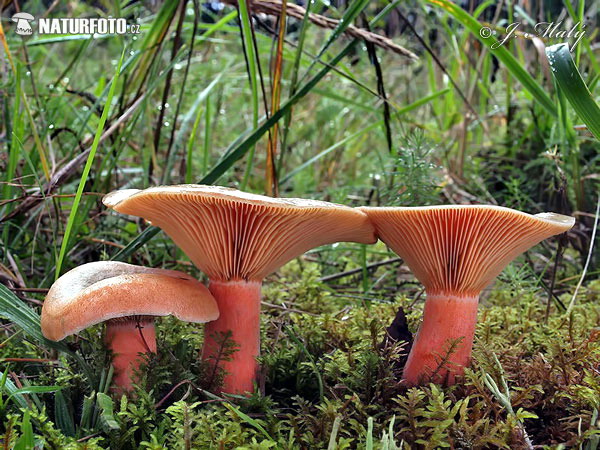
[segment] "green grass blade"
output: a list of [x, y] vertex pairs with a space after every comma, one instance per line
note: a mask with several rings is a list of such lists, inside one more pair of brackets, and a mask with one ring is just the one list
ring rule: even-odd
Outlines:
[[262, 433], [268, 440], [272, 441], [273, 439], [266, 430], [263, 426], [254, 419], [242, 412], [241, 410], [229, 403], [224, 403], [224, 406], [237, 415], [241, 419], [245, 422], [252, 426]]
[[457, 5], [448, 0], [427, 0], [434, 5], [440, 7], [449, 13], [464, 26], [470, 30], [480, 41], [490, 49], [491, 53], [499, 59], [510, 72], [546, 111], [554, 117], [557, 117], [557, 109], [555, 104], [536, 80], [526, 71], [515, 57], [493, 36], [484, 37], [479, 33], [484, 26], [469, 14]]
[[[297, 40], [296, 50], [293, 63], [288, 97], [292, 97], [296, 92], [298, 85], [299, 73], [307, 30], [311, 22], [308, 20], [313, 2], [307, 2], [305, 12], [302, 21], [299, 34]], [[279, 159], [279, 165], [278, 170], [280, 170], [283, 163], [283, 159], [285, 155], [292, 116], [292, 112], [290, 108], [285, 116], [283, 128], [283, 134]]]
[[337, 415], [332, 426], [332, 430], [330, 434], [330, 438], [328, 444], [327, 450], [335, 450], [338, 448], [337, 441], [337, 436], [341, 425], [342, 417], [341, 415]]
[[64, 388], [60, 386], [28, 386], [21, 388], [17, 389], [9, 395], [8, 399], [10, 399], [14, 396], [28, 394], [49, 393], [58, 391]]
[[325, 53], [331, 45], [354, 21], [369, 3], [369, 0], [357, 0], [352, 2], [346, 10], [342, 18], [325, 43], [321, 48], [311, 63], [305, 74], [308, 74], [317, 62]]
[[[204, 137], [203, 141], [202, 164], [202, 174], [205, 174], [208, 168], [210, 151], [211, 137], [212, 123], [211, 125], [212, 115], [212, 109], [211, 104], [210, 97], [207, 97], [206, 100], [204, 120]], [[191, 181], [191, 173], [190, 175], [190, 183]]]
[[60, 276], [63, 261], [69, 246], [70, 235], [77, 217], [78, 208], [82, 197], [84, 188], [91, 169], [100, 140], [108, 115], [119, 77], [125, 54], [124, 50], [119, 60], [116, 72], [111, 85], [96, 132], [89, 155], [84, 168], [68, 220], [56, 265], [55, 274], [55, 280]]
[[151, 25], [151, 29], [144, 33], [144, 40], [141, 46], [143, 53], [138, 62], [135, 73], [131, 82], [132, 86], [137, 87], [146, 76], [149, 68], [159, 50], [160, 44], [164, 38], [175, 15], [180, 2], [174, 1], [165, 1], [162, 5]]
[[62, 390], [58, 390], [55, 395], [54, 416], [55, 416], [56, 424], [63, 433], [68, 436], [75, 436], [75, 425], [73, 416], [73, 412], [71, 408], [71, 402], [67, 403]]
[[563, 43], [552, 46], [546, 48], [546, 52], [552, 71], [553, 75], [557, 82], [559, 87], [575, 111], [587, 126], [597, 139], [600, 139], [600, 109], [584, 81], [571, 55], [568, 45]]
[[32, 338], [36, 341], [48, 347], [53, 348], [59, 351], [71, 353], [65, 345], [59, 342], [54, 342], [47, 339], [42, 335], [40, 324], [40, 317], [34, 310], [28, 307], [5, 286], [0, 283], [0, 317], [3, 317], [14, 323], [25, 332], [25, 334]]
[[[259, 89], [257, 77], [257, 66], [258, 60], [253, 43], [253, 32], [250, 20], [247, 2], [246, 0], [239, 0], [239, 13], [242, 32], [241, 35], [243, 40], [244, 52], [246, 58], [252, 98], [253, 128], [256, 129], [258, 125], [259, 115]], [[255, 150], [255, 143], [249, 147], [248, 161], [240, 188], [244, 190], [247, 184], [252, 169]]]
[[[28, 404], [25, 398], [22, 393], [17, 393], [18, 389], [14, 383], [7, 377], [8, 372], [4, 372], [4, 373], [0, 371], [0, 394], [7, 392], [16, 403], [22, 408], [28, 408]], [[2, 409], [5, 403], [1, 402], [2, 398], [2, 395], [0, 395], [0, 412], [2, 412]]]
[[[17, 69], [15, 73], [15, 91], [14, 102], [12, 106], [13, 110], [12, 121], [7, 124], [7, 133], [12, 132], [9, 136], [10, 147], [9, 148], [9, 158], [8, 165], [6, 169], [6, 183], [3, 188], [3, 198], [6, 199], [10, 198], [13, 189], [10, 184], [14, 178], [19, 159], [19, 153], [20, 151], [17, 145], [17, 139], [11, 135], [13, 134], [22, 138], [24, 130], [24, 123], [20, 109], [20, 98], [22, 89], [21, 80], [21, 72], [19, 63], [16, 67]], [[8, 204], [6, 212], [7, 214], [9, 212], [12, 206]], [[12, 131], [8, 126], [9, 124], [12, 125]]]

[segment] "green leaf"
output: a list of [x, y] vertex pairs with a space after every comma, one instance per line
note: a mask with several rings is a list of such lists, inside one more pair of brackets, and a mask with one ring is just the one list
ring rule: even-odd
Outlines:
[[103, 393], [99, 392], [97, 395], [97, 403], [101, 411], [100, 416], [103, 425], [107, 431], [115, 430], [119, 430], [120, 427], [114, 416], [114, 412], [112, 399], [107, 395]]
[[563, 43], [555, 45], [546, 48], [546, 52], [553, 75], [557, 82], [559, 87], [577, 114], [597, 139], [600, 139], [600, 109], [584, 81], [570, 53], [568, 44]]
[[30, 414], [28, 410], [25, 410], [21, 424], [21, 436], [15, 444], [14, 450], [30, 450], [34, 448], [34, 438], [33, 429], [30, 418]]

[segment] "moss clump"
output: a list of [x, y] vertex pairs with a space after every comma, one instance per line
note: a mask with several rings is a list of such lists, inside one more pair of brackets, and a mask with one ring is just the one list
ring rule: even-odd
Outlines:
[[[593, 445], [600, 436], [598, 413], [600, 406], [600, 346], [599, 317], [600, 283], [594, 282], [584, 289], [570, 316], [554, 312], [545, 323], [546, 308], [541, 294], [530, 286], [499, 282], [481, 303], [472, 363], [461, 383], [447, 389], [434, 385], [408, 389], [399, 384], [404, 343], [382, 346], [384, 332], [399, 307], [407, 311], [408, 325], [414, 333], [419, 323], [423, 303], [400, 294], [392, 303], [381, 290], [352, 302], [321, 282], [317, 264], [292, 262], [266, 284], [264, 299], [262, 374], [258, 382], [266, 395], [256, 394], [249, 398], [219, 398], [204, 389], [211, 384], [198, 356], [203, 334], [197, 326], [168, 318], [157, 321], [159, 354], [147, 360], [134, 400], [97, 394], [98, 388], [90, 387], [74, 363], [65, 357], [51, 371], [31, 364], [11, 369], [31, 384], [63, 387], [60, 394], [33, 394], [28, 409], [13, 401], [6, 404], [1, 438], [12, 445], [27, 435], [30, 422], [36, 440], [56, 448], [222, 448], [226, 449], [327, 448], [331, 441], [341, 448], [380, 448], [440, 448], [526, 448], [528, 441], [545, 447]], [[107, 367], [108, 357], [100, 344], [100, 327], [84, 332], [76, 347], [100, 371]], [[18, 338], [9, 343], [33, 356], [41, 357], [44, 351]], [[490, 379], [500, 388], [495, 393], [490, 389]]]

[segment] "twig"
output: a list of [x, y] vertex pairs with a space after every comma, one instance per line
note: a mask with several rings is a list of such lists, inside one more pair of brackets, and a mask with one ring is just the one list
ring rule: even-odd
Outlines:
[[156, 409], [160, 408], [165, 401], [174, 393], [177, 388], [184, 384], [191, 384], [191, 381], [186, 379], [187, 380], [183, 380], [175, 385], [161, 400], [154, 405], [155, 410]]
[[286, 307], [284, 306], [278, 305], [264, 301], [261, 301], [261, 305], [267, 306], [268, 307], [282, 310], [291, 313], [297, 313], [310, 315], [315, 316], [317, 316], [317, 314], [312, 313], [298, 309]]
[[141, 325], [141, 322], [139, 317], [136, 318], [136, 323], [135, 328], [137, 328], [140, 336], [145, 348], [146, 348], [146, 353], [149, 354], [154, 353], [150, 348], [144, 335], [142, 329], [143, 331], [144, 326]]
[[[369, 42], [378, 47], [409, 58], [413, 60], [419, 60], [418, 56], [409, 50], [395, 43], [389, 38], [376, 34], [349, 24], [344, 33], [349, 36]], [[279, 17], [281, 14], [282, 5], [280, 0], [259, 0], [251, 2], [253, 13], [262, 13]], [[329, 29], [335, 29], [339, 24], [338, 20], [330, 18], [317, 14], [309, 13], [308, 19], [317, 26]], [[303, 20], [306, 10], [301, 6], [288, 2], [286, 14], [299, 20]], [[225, 0], [224, 3], [237, 6], [237, 0]]]
[[571, 300], [568, 307], [566, 311], [566, 315], [569, 315], [576, 301], [576, 297], [585, 277], [592, 257], [592, 253], [598, 225], [598, 221], [600, 213], [600, 194], [598, 198], [595, 216], [595, 220], [591, 238], [590, 240], [590, 244], [586, 262], [580, 279], [576, 287]]
[[502, 406], [506, 409], [507, 413], [511, 415], [516, 419], [519, 428], [522, 433], [522, 435], [526, 449], [529, 450], [534, 448], [533, 444], [528, 434], [524, 424], [515, 413], [512, 406], [511, 401], [510, 391], [505, 377], [505, 373], [503, 368], [495, 353], [491, 353], [495, 362], [499, 372], [499, 378], [501, 382], [502, 391], [494, 379], [490, 374], [486, 373], [484, 379], [484, 383], [493, 394]]
[[547, 325], [549, 318], [550, 312], [553, 296], [554, 298], [554, 291], [556, 280], [557, 269], [560, 263], [562, 256], [564, 248], [563, 239], [559, 238], [559, 241], [555, 256], [550, 283], [548, 291], [548, 298], [546, 307], [545, 318], [545, 322]]
[[[353, 269], [346, 271], [326, 276], [319, 278], [318, 282], [326, 282], [352, 275], [362, 272], [363, 268], [359, 268]], [[370, 264], [366, 266], [367, 270], [373, 269], [382, 266], [402, 261], [403, 260], [397, 257], [386, 260]]]
[[46, 293], [50, 290], [47, 288], [20, 288], [16, 287], [18, 288], [8, 288], [11, 289], [12, 291], [23, 292], [27, 292], [42, 293]]
[[37, 362], [41, 363], [46, 362], [50, 362], [54, 363], [59, 362], [55, 359], [49, 359], [29, 358], [1, 358], [0, 361], [3, 362]]

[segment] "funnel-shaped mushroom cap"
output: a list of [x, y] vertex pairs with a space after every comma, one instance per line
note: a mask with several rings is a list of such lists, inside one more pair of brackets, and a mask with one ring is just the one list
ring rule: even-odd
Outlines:
[[42, 332], [48, 339], [59, 340], [95, 324], [111, 319], [137, 315], [152, 316], [161, 316], [172, 315], [183, 321], [202, 323], [217, 320], [219, 312], [214, 298], [203, 284], [186, 274], [177, 271], [142, 267], [119, 262], [108, 261], [84, 264], [64, 274], [52, 286], [43, 304], [41, 322]]
[[454, 206], [367, 208], [361, 208], [373, 222], [380, 238], [405, 261], [430, 294], [478, 295], [515, 257], [546, 238], [569, 230], [575, 222], [574, 218], [552, 213], [531, 215], [507, 208], [482, 205]]
[[104, 197], [104, 204], [121, 213], [142, 217], [164, 230], [201, 270], [213, 280], [260, 280], [290, 260], [312, 248], [326, 244], [341, 241], [372, 243], [376, 241], [373, 227], [365, 214], [359, 210], [344, 206], [315, 200], [273, 198], [251, 194], [224, 187], [195, 185], [180, 185], [136, 190], [116, 191]]

